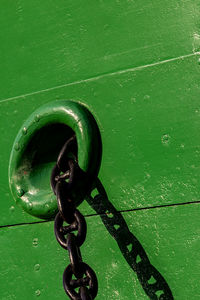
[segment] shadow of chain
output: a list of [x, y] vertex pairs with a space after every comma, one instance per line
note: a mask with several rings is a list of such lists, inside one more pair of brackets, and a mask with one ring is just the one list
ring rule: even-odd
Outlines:
[[128, 227], [123, 217], [120, 212], [118, 212], [108, 199], [106, 192], [104, 188], [99, 179], [98, 179], [92, 193], [97, 192], [97, 193], [94, 197], [90, 196], [87, 199], [87, 201], [92, 208], [99, 214], [106, 228], [111, 235], [116, 241], [124, 257], [129, 265], [136, 274], [141, 285], [146, 294], [148, 295], [151, 300], [172, 300], [174, 299], [171, 291], [167, 283], [164, 278], [155, 267], [151, 264], [147, 255], [144, 249], [141, 244], [135, 236], [130, 232]]

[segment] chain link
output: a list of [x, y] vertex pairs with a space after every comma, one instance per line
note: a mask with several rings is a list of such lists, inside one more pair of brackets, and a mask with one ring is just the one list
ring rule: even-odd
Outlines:
[[[59, 154], [57, 162], [52, 171], [51, 178], [51, 186], [57, 198], [59, 212], [57, 214], [55, 218], [54, 229], [55, 235], [58, 242], [64, 249], [68, 250], [69, 254], [70, 263], [65, 270], [63, 276], [63, 284], [66, 294], [73, 300], [94, 300], [98, 291], [98, 281], [95, 273], [87, 264], [83, 262], [80, 249], [86, 238], [87, 228], [86, 222], [84, 217], [76, 207], [78, 201], [83, 200], [90, 189], [89, 178], [87, 178], [87, 174], [81, 170], [76, 159], [77, 155], [77, 145], [75, 137], [73, 135], [64, 145]], [[63, 226], [64, 222], [68, 223], [68, 226]], [[75, 236], [74, 232], [78, 232]]]
[[[77, 161], [77, 146], [75, 137], [73, 135], [64, 145], [59, 154], [57, 162], [52, 171], [51, 180], [51, 185], [54, 192], [57, 197], [58, 207], [59, 211], [55, 218], [54, 229], [56, 238], [58, 242], [64, 249], [68, 250], [69, 254], [70, 263], [63, 272], [63, 282], [64, 290], [71, 300], [94, 300], [98, 291], [98, 281], [95, 273], [87, 264], [83, 262], [80, 249], [86, 238], [87, 229], [87, 225], [84, 217], [76, 207], [78, 202], [85, 197], [87, 193], [91, 192], [91, 184], [89, 184], [90, 179], [87, 176], [80, 168]], [[103, 222], [110, 233], [116, 240], [125, 258], [134, 271], [135, 271], [142, 286], [147, 295], [152, 299], [167, 300], [173, 300], [173, 296], [169, 287], [165, 280], [150, 262], [148, 256], [140, 243], [137, 239], [129, 230], [125, 221], [119, 212], [118, 213], [108, 200], [107, 195], [101, 183], [97, 180], [95, 186], [98, 192], [93, 202], [91, 195], [87, 200], [101, 217]], [[161, 296], [157, 296], [157, 292], [161, 292]], [[112, 217], [107, 215], [108, 212], [112, 214]], [[149, 283], [152, 278], [153, 283]], [[68, 225], [64, 225], [65, 221]]]

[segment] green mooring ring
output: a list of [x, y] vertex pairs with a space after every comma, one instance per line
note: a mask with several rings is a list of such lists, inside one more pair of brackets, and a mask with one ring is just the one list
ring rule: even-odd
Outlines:
[[[58, 100], [49, 103], [41, 107], [37, 110], [25, 121], [18, 134], [13, 145], [10, 158], [9, 169], [9, 183], [12, 194], [17, 203], [28, 213], [39, 218], [48, 219], [53, 217], [57, 211], [57, 203], [56, 198], [53, 194], [50, 185], [50, 166], [52, 167], [56, 160], [47, 162], [44, 154], [44, 164], [42, 157], [39, 166], [34, 162], [36, 154], [41, 145], [34, 146], [33, 141], [38, 141], [38, 137], [44, 128], [55, 128], [51, 126], [57, 126], [62, 124], [75, 133], [77, 139], [78, 149], [78, 162], [81, 169], [89, 174], [92, 178], [96, 178], [100, 167], [102, 147], [100, 133], [96, 122], [94, 118], [87, 108], [81, 104], [77, 102], [69, 100]], [[48, 143], [43, 145], [44, 153], [48, 153]], [[39, 140], [42, 144], [44, 139], [49, 139], [44, 135]], [[46, 187], [43, 189], [42, 183], [45, 178]], [[46, 180], [44, 174], [48, 174], [49, 177]], [[53, 135], [48, 138], [54, 140]], [[40, 187], [36, 186], [39, 182]]]

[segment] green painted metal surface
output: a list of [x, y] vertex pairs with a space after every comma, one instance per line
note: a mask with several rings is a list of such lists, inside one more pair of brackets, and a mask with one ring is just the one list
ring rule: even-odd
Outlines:
[[[199, 129], [200, 123], [199, 112], [199, 78], [200, 70], [196, 55], [192, 58], [179, 59], [140, 70], [128, 71], [123, 74], [106, 75], [99, 79], [70, 86], [57, 90], [45, 92], [35, 95], [31, 95], [11, 101], [2, 102], [0, 106], [3, 118], [0, 120], [2, 133], [2, 140], [1, 159], [5, 162], [2, 166], [2, 179], [1, 183], [5, 201], [0, 202], [2, 214], [1, 225], [5, 225], [9, 223], [18, 223], [33, 220], [16, 208], [15, 211], [9, 212], [10, 208], [14, 205], [12, 197], [10, 196], [7, 176], [10, 153], [15, 137], [23, 123], [37, 107], [56, 98], [71, 98], [86, 104], [95, 117], [100, 127], [103, 145], [103, 155], [100, 173], [100, 178], [104, 183], [107, 192], [117, 209], [122, 210], [159, 205], [164, 205], [187, 202], [198, 201], [200, 189], [198, 183], [199, 172], [198, 163], [200, 158], [199, 145]], [[86, 213], [94, 213], [84, 202], [82, 210]], [[9, 138], [8, 140], [7, 128], [9, 128]], [[13, 119], [14, 123], [10, 124]]]
[[[199, 18], [200, 10], [198, 1], [129, 1], [122, 0], [96, 1], [28, 1], [20, 0], [15, 2], [2, 0], [1, 4], [0, 17], [1, 21], [0, 40], [0, 117], [1, 143], [0, 160], [1, 164], [0, 185], [1, 198], [0, 207], [1, 274], [3, 278], [1, 285], [2, 299], [34, 299], [38, 297], [45, 299], [66, 299], [62, 286], [62, 273], [68, 262], [67, 253], [56, 244], [52, 222], [33, 224], [39, 220], [29, 215], [16, 205], [9, 189], [8, 174], [9, 159], [13, 143], [22, 125], [32, 113], [42, 105], [55, 100], [71, 99], [84, 104], [91, 111], [100, 127], [103, 146], [102, 163], [99, 176], [106, 190], [110, 201], [118, 211], [122, 211], [129, 229], [139, 240], [153, 265], [162, 275], [170, 287], [175, 300], [200, 299], [199, 283], [199, 205], [200, 119], [199, 80], [200, 70], [199, 60], [200, 40]], [[80, 205], [80, 211], [88, 216], [88, 238], [83, 250], [84, 259], [97, 271], [100, 286], [98, 299], [148, 299], [137, 277], [126, 260], [118, 245], [108, 232], [103, 222], [91, 205], [85, 202]]]
[[[192, 299], [197, 300], [200, 296], [200, 289], [198, 280], [199, 268], [199, 261], [197, 257], [199, 250], [199, 240], [200, 230], [197, 225], [198, 223], [200, 210], [198, 204], [192, 204], [179, 207], [174, 207], [133, 212], [127, 212], [122, 214], [131, 232], [138, 238], [155, 268], [157, 268], [165, 278], [172, 290], [175, 299], [180, 299], [185, 300]], [[43, 224], [25, 225], [1, 229], [0, 233], [2, 249], [7, 249], [2, 254], [0, 258], [1, 268], [1, 274], [4, 276], [1, 285], [1, 300], [14, 299], [37, 299], [38, 294], [40, 299], [67, 299], [62, 286], [62, 274], [65, 267], [68, 263], [68, 257], [65, 250], [60, 247], [55, 240], [53, 234], [53, 222], [48, 222]], [[96, 299], [142, 299], [149, 299], [145, 294], [135, 274], [125, 259], [116, 242], [108, 232], [99, 216], [87, 217], [88, 229], [88, 233], [87, 242], [84, 244], [82, 252], [83, 257], [97, 273], [99, 280], [99, 294]], [[18, 242], [23, 240], [23, 246]]]

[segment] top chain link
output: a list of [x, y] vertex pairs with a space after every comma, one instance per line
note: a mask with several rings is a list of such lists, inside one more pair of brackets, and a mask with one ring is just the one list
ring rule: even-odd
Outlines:
[[[65, 270], [63, 276], [63, 284], [66, 294], [73, 300], [94, 300], [98, 291], [98, 281], [95, 273], [87, 264], [82, 261], [80, 247], [85, 241], [87, 230], [86, 222], [84, 216], [77, 210], [76, 205], [77, 202], [84, 199], [85, 195], [90, 191], [90, 178], [88, 178], [86, 173], [81, 170], [76, 159], [77, 155], [77, 145], [75, 135], [64, 144], [64, 145], [59, 154], [57, 162], [52, 171], [51, 178], [51, 186], [57, 198], [58, 206], [59, 211], [55, 218], [54, 228], [56, 239], [61, 246], [69, 252], [70, 263]], [[63, 226], [64, 221], [69, 224], [67, 226]], [[77, 231], [77, 235], [73, 234]], [[78, 291], [75, 290], [79, 287]]]

